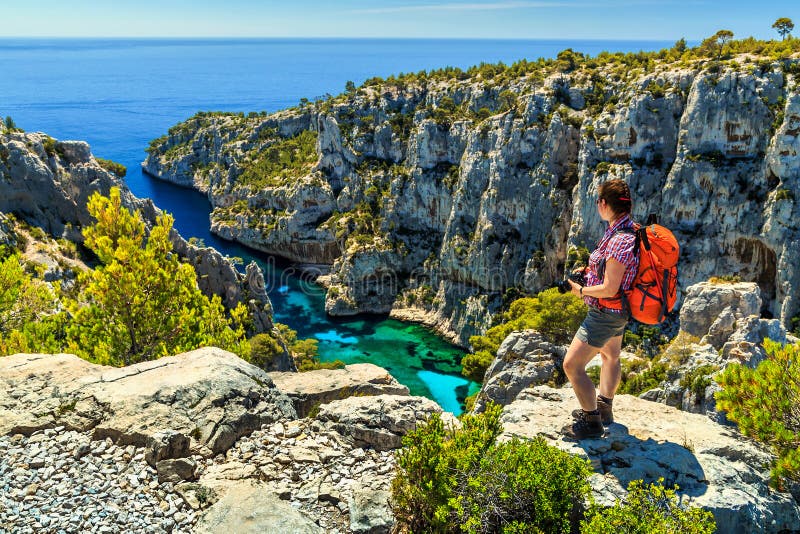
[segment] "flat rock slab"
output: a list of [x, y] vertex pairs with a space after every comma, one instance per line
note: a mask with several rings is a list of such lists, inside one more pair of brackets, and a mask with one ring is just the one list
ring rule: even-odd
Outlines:
[[372, 396], [385, 394], [394, 395], [409, 395], [409, 389], [398, 382], [384, 369], [375, 365], [366, 363], [349, 365], [342, 369], [318, 370], [299, 373], [293, 372], [275, 372], [269, 373], [277, 388], [291, 398], [299, 417], [306, 417], [314, 407], [351, 396]]
[[73, 355], [18, 354], [0, 359], [0, 434], [17, 433], [29, 434], [39, 429], [58, 426], [84, 431], [93, 429], [95, 439], [110, 437], [122, 444], [144, 445], [159, 432], [170, 430], [191, 438], [191, 450], [206, 454], [224, 452], [240, 437], [263, 425], [296, 417], [290, 399], [278, 391], [267, 374], [230, 353], [214, 347], [208, 347], [182, 354], [121, 368], [94, 365]]
[[225, 495], [210, 508], [196, 525], [193, 531], [199, 534], [235, 533], [240, 534], [283, 533], [310, 534], [322, 533], [323, 529], [316, 525], [312, 520], [270, 491], [266, 486], [248, 481], [242, 481], [226, 488]]
[[[380, 451], [396, 449], [401, 446], [403, 436], [424, 422], [434, 413], [442, 413], [441, 407], [433, 401], [424, 397], [387, 395], [381, 395], [372, 397], [352, 397], [322, 405], [316, 418], [323, 426], [340, 434], [352, 438], [356, 447], [370, 447]], [[454, 419], [450, 414], [446, 420], [450, 421]]]
[[561, 434], [561, 428], [571, 422], [571, 410], [579, 406], [572, 389], [554, 389], [544, 385], [522, 391], [514, 402], [504, 408], [501, 418], [505, 429], [502, 439], [527, 438], [542, 434], [552, 445], [590, 459], [595, 472], [591, 479], [595, 497], [601, 504], [610, 505], [623, 496], [630, 481], [640, 479], [651, 483], [663, 476], [666, 485], [678, 484], [680, 495], [690, 498], [692, 505], [706, 508], [714, 513], [718, 532], [777, 532], [797, 529], [800, 524], [800, 507], [790, 494], [775, 491], [769, 487], [769, 467], [772, 457], [768, 451], [742, 436], [733, 428], [720, 425], [701, 415], [693, 414], [627, 395], [618, 395], [614, 400], [614, 424], [609, 426], [604, 438], [570, 441]]

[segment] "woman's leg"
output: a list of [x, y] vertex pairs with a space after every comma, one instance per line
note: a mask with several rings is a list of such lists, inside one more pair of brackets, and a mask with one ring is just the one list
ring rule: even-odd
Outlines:
[[574, 336], [564, 360], [563, 368], [575, 392], [582, 409], [586, 411], [593, 411], [597, 409], [595, 387], [585, 370], [586, 366], [589, 362], [601, 349], [590, 345]]
[[614, 336], [600, 349], [602, 364], [599, 383], [599, 394], [609, 399], [613, 399], [620, 382], [621, 376], [620, 354], [621, 352], [622, 336]]

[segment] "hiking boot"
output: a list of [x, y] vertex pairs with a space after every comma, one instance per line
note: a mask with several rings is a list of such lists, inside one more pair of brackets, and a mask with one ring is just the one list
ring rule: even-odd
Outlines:
[[604, 429], [599, 412], [595, 411], [594, 413], [579, 410], [575, 422], [571, 425], [567, 425], [562, 428], [562, 433], [567, 437], [579, 440], [590, 438], [601, 438], [604, 433]]
[[613, 423], [614, 421], [612, 409], [612, 404], [607, 402], [598, 396], [597, 403], [597, 408], [601, 416], [603, 426], [607, 426]]
[[[597, 409], [600, 413], [603, 426], [608, 426], [614, 422], [612, 409], [612, 405], [608, 403], [602, 399], [598, 397], [597, 402]], [[572, 417], [575, 419], [579, 419], [580, 413], [584, 410], [578, 409], [572, 411]]]

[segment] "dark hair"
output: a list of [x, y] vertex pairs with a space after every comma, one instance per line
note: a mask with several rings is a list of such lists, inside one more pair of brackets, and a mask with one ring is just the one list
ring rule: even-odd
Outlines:
[[612, 211], [618, 215], [630, 214], [632, 206], [630, 189], [628, 185], [624, 180], [618, 179], [614, 179], [605, 182], [600, 185], [598, 191], [598, 198], [604, 200]]

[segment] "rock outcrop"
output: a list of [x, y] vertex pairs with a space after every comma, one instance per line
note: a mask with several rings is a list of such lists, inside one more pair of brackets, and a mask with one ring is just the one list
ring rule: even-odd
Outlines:
[[395, 395], [409, 395], [409, 389], [401, 384], [382, 368], [372, 364], [355, 364], [346, 366], [344, 369], [318, 370], [300, 373], [284, 372], [274, 372], [269, 374], [278, 390], [291, 398], [298, 416], [303, 417], [307, 416], [311, 410], [329, 402], [352, 396]]
[[304, 398], [298, 383], [288, 380], [298, 373], [275, 373], [285, 389], [293, 388], [298, 402], [316, 396], [322, 404], [316, 417], [298, 418], [290, 398], [277, 388], [269, 374], [225, 351], [211, 347], [122, 368], [101, 367], [69, 355], [16, 355], [0, 358], [0, 477], [5, 482], [0, 497], [0, 530], [118, 530], [125, 527], [144, 530], [215, 532], [226, 527], [237, 531], [389, 533], [394, 523], [388, 500], [394, 469], [393, 451], [401, 445], [402, 436], [442, 409], [429, 399], [408, 396], [408, 389], [387, 378], [387, 371], [368, 364], [332, 371], [313, 371], [302, 374], [308, 384], [322, 382]]
[[760, 319], [761, 299], [759, 286], [753, 283], [702, 282], [686, 289], [685, 300], [680, 312], [680, 329], [678, 335], [657, 361], [669, 367], [668, 378], [657, 387], [643, 393], [641, 398], [666, 404], [694, 413], [704, 413], [713, 419], [725, 422], [724, 414], [716, 411], [715, 393], [720, 389], [714, 377], [732, 363], [741, 363], [754, 368], [767, 356], [763, 345], [765, 338], [781, 343], [787, 343], [791, 338], [778, 319]]
[[[442, 413], [441, 408], [434, 402], [423, 397], [415, 397], [392, 395], [380, 395], [372, 397], [351, 397], [322, 405], [316, 419], [323, 427], [352, 438], [356, 446], [373, 448], [379, 451], [398, 449], [402, 443], [402, 437], [434, 413]], [[452, 416], [444, 418], [453, 421]]]
[[547, 386], [538, 386], [524, 391], [510, 404], [504, 408], [501, 418], [504, 428], [503, 440], [517, 437], [525, 439], [541, 435], [551, 444], [590, 460], [595, 472], [590, 479], [594, 495], [600, 504], [611, 505], [625, 494], [628, 482], [641, 479], [651, 483], [663, 476], [666, 486], [679, 485], [678, 494], [694, 506], [701, 506], [714, 513], [718, 532], [792, 532], [800, 525], [800, 506], [790, 493], [776, 491], [769, 486], [769, 466], [773, 457], [760, 446], [743, 438], [733, 429], [718, 425], [707, 418], [626, 395], [616, 396], [614, 403], [615, 423], [608, 427], [606, 438], [573, 442], [562, 437], [560, 429], [570, 421], [570, 410], [579, 405], [571, 388], [553, 389]]
[[755, 283], [720, 283], [703, 282], [687, 288], [680, 314], [680, 330], [692, 336], [701, 338], [701, 343], [709, 343], [719, 350], [735, 330], [737, 323], [751, 316], [759, 316], [761, 303], [760, 291]]
[[[88, 144], [81, 141], [57, 141], [42, 133], [0, 132], [0, 212], [13, 213], [31, 225], [36, 226], [55, 238], [65, 238], [76, 243], [83, 242], [82, 227], [94, 223], [86, 207], [89, 198], [95, 191], [108, 196], [111, 186], [120, 188], [123, 205], [129, 209], [139, 210], [148, 226], [153, 225], [161, 211], [148, 199], [137, 199], [120, 178], [100, 165], [92, 155]], [[263, 275], [255, 262], [248, 267], [247, 276], [239, 273], [233, 263], [213, 248], [196, 246], [187, 242], [174, 229], [170, 237], [175, 251], [193, 265], [197, 273], [199, 287], [207, 296], [219, 295], [225, 307], [232, 308], [240, 302], [248, 306], [253, 317], [255, 331], [268, 332], [273, 328], [271, 304], [264, 290]], [[290, 365], [281, 370], [294, 369]]]
[[488, 402], [506, 405], [510, 404], [522, 390], [532, 386], [551, 383], [559, 374], [563, 375], [563, 359], [566, 353], [566, 347], [555, 345], [544, 340], [540, 334], [532, 329], [519, 332], [513, 332], [506, 337], [499, 348], [496, 357], [487, 370], [481, 389], [475, 401], [474, 412], [482, 414]]
[[[715, 393], [720, 389], [714, 377], [732, 363], [741, 363], [754, 367], [765, 358], [764, 339], [770, 339], [779, 343], [791, 342], [796, 339], [787, 333], [778, 319], [760, 319], [761, 299], [759, 286], [753, 283], [702, 282], [685, 289], [685, 301], [680, 312], [680, 326], [677, 336], [653, 359], [653, 364], [666, 366], [666, 376], [659, 385], [641, 393], [641, 398], [675, 407], [688, 412], [704, 414], [721, 423], [727, 422], [724, 415], [716, 410]], [[509, 334], [503, 341], [494, 360], [487, 370], [482, 387], [475, 401], [475, 412], [481, 413], [489, 400], [502, 405], [511, 404], [522, 390], [533, 386], [560, 383], [566, 380], [562, 370], [563, 360], [567, 347], [554, 345], [546, 341], [534, 329]], [[622, 351], [622, 360], [641, 361], [636, 355]]]
[[[468, 75], [371, 84], [327, 101], [262, 117], [202, 113], [171, 129], [169, 135], [155, 142], [143, 167], [150, 174], [205, 191], [215, 208], [211, 222], [216, 233], [291, 259], [330, 264], [326, 309], [337, 316], [365, 311], [386, 313], [431, 324], [457, 342], [466, 346], [469, 336], [486, 330], [508, 287], [537, 292], [559, 278], [569, 255], [593, 246], [603, 230], [594, 202], [598, 185], [609, 178], [624, 178], [632, 187], [636, 219], [655, 212], [675, 232], [682, 247], [681, 280], [685, 287], [715, 275], [737, 274], [761, 287], [762, 308], [787, 325], [800, 309], [799, 173], [800, 97], [790, 62], [758, 62], [741, 56], [739, 66], [657, 64], [645, 73], [620, 76], [626, 65], [580, 66], [568, 74], [547, 66], [492, 82]], [[279, 168], [269, 162], [289, 150], [297, 154], [297, 163]]]
[[214, 454], [227, 450], [239, 437], [272, 422], [291, 419], [296, 416], [290, 399], [277, 391], [267, 373], [229, 353], [212, 347], [121, 368], [104, 367], [92, 364], [72, 355], [31, 355], [21, 354], [0, 358], [0, 434], [15, 433], [29, 434], [37, 430], [60, 426], [80, 431], [92, 430], [95, 439], [110, 437], [119, 445], [151, 446], [153, 463], [176, 454], [185, 455], [191, 452]]

